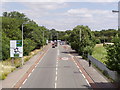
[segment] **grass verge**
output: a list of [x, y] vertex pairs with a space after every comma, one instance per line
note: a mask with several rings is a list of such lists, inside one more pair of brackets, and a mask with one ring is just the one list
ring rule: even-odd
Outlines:
[[[9, 75], [8, 74], [12, 72], [17, 68], [21, 66], [21, 58], [15, 58], [14, 60], [14, 64], [13, 66], [12, 61], [10, 57], [9, 59], [8, 59], [4, 61], [0, 61], [0, 80], [2, 80], [7, 79], [5, 78]], [[24, 62], [26, 62], [32, 57], [38, 53], [38, 52], [42, 50], [43, 49], [37, 49], [35, 50], [31, 52], [30, 52], [28, 56], [24, 56], [23, 59], [24, 57]]]

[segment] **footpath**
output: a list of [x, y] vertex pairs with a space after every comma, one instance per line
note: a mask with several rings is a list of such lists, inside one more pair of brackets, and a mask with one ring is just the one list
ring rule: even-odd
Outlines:
[[13, 88], [16, 84], [17, 83], [21, 80], [21, 79], [28, 71], [32, 66], [32, 65], [36, 63], [36, 62], [40, 57], [41, 56], [43, 55], [46, 50], [47, 50], [50, 45], [46, 45], [43, 49], [42, 47], [42, 50], [32, 57], [29, 61], [25, 62], [25, 64], [21, 67], [17, 68], [14, 72], [10, 73], [5, 80], [0, 80], [0, 90], [3, 88]]
[[102, 88], [105, 89], [105, 88], [114, 90], [115, 89], [116, 90], [117, 89], [114, 84], [109, 81], [111, 80], [109, 80], [99, 71], [92, 65], [89, 67], [89, 62], [87, 60], [83, 59], [82, 58], [82, 57], [78, 55], [75, 51], [70, 49], [69, 52], [72, 56], [74, 56], [75, 61], [79, 64], [80, 69], [84, 71], [87, 75], [85, 75], [91, 77], [87, 79], [91, 79], [92, 80], [92, 84], [91, 82], [89, 82], [92, 87], [93, 85], [93, 88], [98, 88], [98, 89]]

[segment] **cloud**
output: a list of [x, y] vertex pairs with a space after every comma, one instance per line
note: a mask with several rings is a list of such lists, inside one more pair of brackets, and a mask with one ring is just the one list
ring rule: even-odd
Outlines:
[[69, 3], [48, 2], [40, 2], [42, 3], [34, 2], [22, 2], [22, 4], [27, 8], [20, 10], [15, 10], [25, 14], [26, 15], [31, 19], [35, 21], [40, 25], [42, 25], [50, 29], [55, 28], [57, 30], [68, 30], [73, 28], [77, 25], [87, 25], [93, 30], [98, 30], [110, 28], [117, 28], [117, 14], [114, 14], [110, 11], [112, 10], [107, 10], [93, 9], [87, 8], [89, 7], [83, 8], [78, 8], [80, 7], [75, 8], [69, 5]]
[[120, 0], [2, 0], [2, 2], [118, 2]]
[[62, 3], [48, 2], [40, 2], [42, 3], [34, 2], [30, 3], [32, 2], [25, 3], [27, 2], [23, 3], [25, 6], [31, 9], [38, 10], [42, 10], [40, 9], [45, 10], [54, 10], [59, 8], [63, 8], [66, 7], [66, 3]]
[[[30, 9], [31, 10], [25, 11], [28, 15], [26, 16], [28, 16], [34, 20], [40, 25], [43, 25], [49, 28], [50, 29], [54, 28], [58, 30], [62, 30], [71, 29], [77, 25], [87, 25], [93, 30], [97, 30], [109, 28], [113, 28], [117, 27], [117, 14], [113, 14], [110, 10], [106, 10], [90, 9], [86, 8], [74, 9], [70, 9], [65, 12], [53, 13], [52, 13], [48, 11], [52, 9], [53, 8], [49, 9], [51, 8], [46, 8], [46, 6], [42, 5], [44, 6], [41, 6], [36, 9], [35, 8], [33, 5]], [[56, 6], [58, 5], [54, 5], [52, 6]], [[58, 8], [57, 6], [56, 10]], [[61, 6], [62, 8], [62, 5]], [[33, 12], [35, 13], [32, 13]]]

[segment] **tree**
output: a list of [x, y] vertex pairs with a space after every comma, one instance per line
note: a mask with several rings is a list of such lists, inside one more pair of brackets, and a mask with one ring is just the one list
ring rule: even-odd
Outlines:
[[115, 37], [115, 35], [119, 32], [116, 30], [112, 29], [108, 29], [108, 30], [94, 31], [92, 31], [97, 39], [100, 39], [100, 42], [103, 43], [104, 41], [107, 42], [112, 42], [113, 37]]
[[108, 68], [114, 71], [118, 71], [116, 72], [120, 73], [120, 39], [117, 35], [114, 39], [114, 45], [110, 45], [106, 46], [107, 52], [107, 61], [105, 62]]
[[[24, 55], [28, 55], [32, 50], [42, 47], [45, 43], [46, 42], [46, 38], [48, 38], [48, 31], [49, 31], [46, 27], [42, 26], [38, 26], [38, 24], [32, 20], [31, 20], [28, 18], [22, 13], [20, 13], [15, 11], [13, 12], [9, 12], [11, 13], [5, 12], [3, 13], [3, 17], [0, 17], [0, 19], [3, 19], [1, 20], [0, 21], [1, 25], [2, 23], [2, 29], [0, 28], [2, 31], [2, 53], [3, 57], [1, 58], [4, 60], [8, 59], [10, 57], [9, 52], [10, 54], [10, 40], [21, 40], [22, 36], [22, 24], [26, 22], [28, 23], [23, 25], [24, 27], [23, 26], [24, 31], [23, 29], [24, 34], [23, 32], [24, 49]], [[45, 34], [44, 39], [43, 36], [43, 31]]]
[[[89, 53], [90, 54], [92, 54], [93, 48], [95, 45], [95, 40], [94, 36], [88, 26], [82, 26], [84, 25], [81, 26], [79, 25], [75, 27], [71, 32], [70, 36], [69, 37], [69, 41], [70, 43], [72, 48], [76, 50], [79, 54], [85, 56]], [[80, 35], [80, 29], [81, 31], [81, 38]]]

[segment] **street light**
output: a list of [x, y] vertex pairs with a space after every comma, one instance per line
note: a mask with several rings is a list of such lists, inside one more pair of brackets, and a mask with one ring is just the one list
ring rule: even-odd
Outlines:
[[118, 13], [120, 12], [116, 10], [112, 10], [113, 13]]
[[[23, 32], [24, 28], [23, 27], [25, 26], [23, 25], [28, 23], [24, 23], [22, 25], [22, 49], [23, 47], [23, 38], [24, 40], [23, 36]], [[22, 67], [24, 63], [24, 59], [22, 54]], [[22, 53], [23, 55], [23, 52]]]
[[80, 37], [80, 43], [81, 41], [81, 28], [79, 33]]
[[112, 10], [113, 13], [118, 13], [118, 32], [120, 28], [120, 0], [118, 3], [118, 10]]

